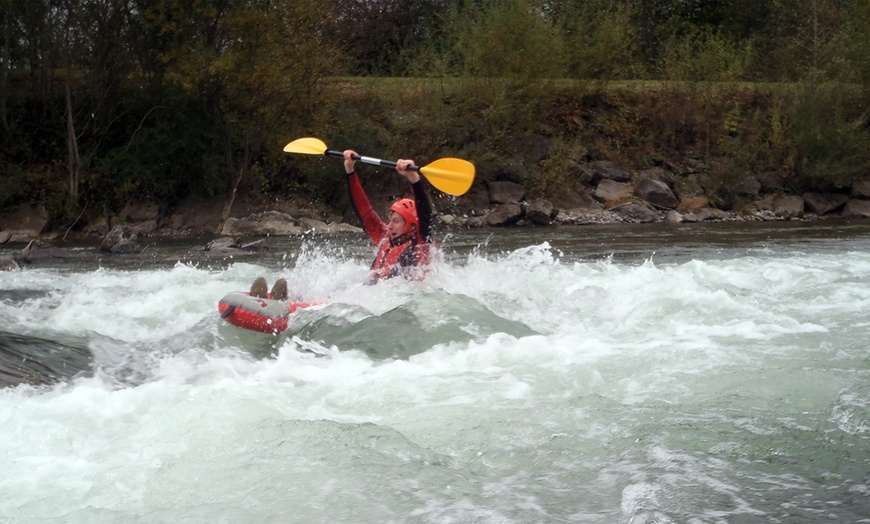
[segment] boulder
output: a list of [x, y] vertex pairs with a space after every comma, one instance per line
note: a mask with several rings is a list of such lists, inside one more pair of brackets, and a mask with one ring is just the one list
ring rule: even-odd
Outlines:
[[870, 180], [866, 179], [862, 179], [857, 181], [853, 183], [851, 190], [851, 196], [854, 198], [870, 198]]
[[661, 167], [648, 168], [637, 173], [637, 180], [643, 181], [649, 179], [665, 183], [669, 188], [673, 188], [675, 186], [676, 180], [672, 172]]
[[649, 223], [661, 220], [661, 215], [647, 203], [643, 202], [634, 201], [619, 206], [612, 209], [627, 222], [638, 223]]
[[675, 182], [674, 189], [676, 193], [680, 198], [695, 197], [702, 197], [706, 195], [701, 183], [699, 175], [693, 174], [679, 179]]
[[20, 269], [19, 265], [13, 257], [6, 255], [2, 255], [0, 258], [0, 271], [8, 271], [13, 270]]
[[756, 197], [761, 193], [762, 185], [757, 178], [748, 175], [741, 178], [737, 183], [735, 189], [738, 194], [751, 197]]
[[28, 244], [19, 254], [13, 257], [16, 262], [21, 263], [34, 264], [60, 262], [64, 262], [74, 258], [73, 253], [69, 250], [57, 247], [43, 240], [31, 240]]
[[228, 218], [222, 229], [221, 234], [227, 236], [289, 236], [302, 234], [303, 230], [294, 218], [287, 214], [274, 211], [267, 211], [260, 213], [253, 214], [243, 218]]
[[104, 238], [101, 244], [100, 250], [106, 252], [110, 252], [114, 254], [124, 254], [135, 253], [142, 250], [136, 241], [137, 236], [137, 232], [129, 226], [124, 225], [120, 225], [112, 228]]
[[870, 218], [870, 200], [865, 200], [851, 199], [845, 206], [842, 213], [842, 216], [847, 217], [851, 217]]
[[802, 215], [804, 211], [804, 200], [802, 197], [795, 195], [778, 195], [773, 198], [772, 205], [772, 210], [775, 215], [786, 217], [797, 217]]
[[773, 213], [773, 202], [774, 196], [768, 195], [753, 201], [748, 207], [752, 212], [761, 213], [770, 212], [768, 213]]
[[693, 214], [695, 219], [698, 221], [726, 220], [729, 216], [727, 212], [718, 209], [707, 207], [705, 207], [698, 210]]
[[0, 243], [13, 242], [13, 243], [24, 242], [28, 242], [38, 237], [45, 229], [48, 224], [48, 213], [44, 206], [40, 205], [21, 204], [15, 210], [8, 214], [1, 217], [0, 230], [3, 234]]
[[670, 188], [666, 183], [656, 179], [650, 178], [646, 178], [640, 182], [635, 190], [635, 195], [656, 207], [668, 209], [672, 210], [678, 207], [679, 202]]
[[607, 204], [611, 204], [623, 202], [631, 198], [633, 192], [631, 184], [623, 183], [608, 179], [602, 179], [596, 188], [594, 195], [598, 200]]
[[684, 214], [695, 213], [701, 209], [709, 206], [710, 202], [706, 196], [686, 196], [681, 199], [676, 210]]
[[538, 224], [547, 225], [551, 224], [554, 217], [555, 217], [554, 208], [551, 202], [543, 198], [539, 198], [532, 201], [529, 205], [526, 211], [526, 217], [533, 222]]
[[849, 201], [849, 197], [844, 194], [836, 193], [826, 193], [810, 192], [803, 195], [806, 208], [809, 212], [814, 213], [821, 216], [838, 210], [844, 206]]
[[587, 213], [592, 212], [594, 213], [603, 211], [601, 204], [597, 201], [584, 189], [579, 191], [565, 190], [548, 195], [550, 202], [557, 208], [579, 212]]
[[682, 214], [675, 210], [671, 210], [666, 214], [665, 218], [665, 222], [670, 224], [674, 224], [681, 223], [685, 220]]
[[525, 195], [525, 188], [521, 185], [514, 182], [502, 181], [493, 181], [486, 183], [489, 190], [489, 201], [496, 204], [519, 203]]
[[632, 179], [630, 173], [613, 161], [605, 160], [598, 160], [586, 164], [581, 167], [591, 174], [590, 181], [590, 185], [596, 185], [603, 180], [610, 180], [616, 182], [628, 182]]
[[234, 252], [240, 250], [241, 246], [239, 241], [237, 238], [229, 237], [220, 237], [209, 242], [203, 250], [214, 253], [221, 253]]
[[267, 251], [268, 247], [264, 239], [260, 239], [255, 241], [243, 244], [239, 247], [244, 251], [249, 252], [260, 252]]
[[220, 237], [209, 242], [202, 251], [208, 252], [209, 254], [224, 255], [232, 255], [255, 252], [260, 252], [268, 250], [265, 239], [262, 239], [242, 245], [238, 239], [231, 237]]
[[523, 215], [523, 208], [518, 204], [510, 203], [500, 205], [488, 213], [485, 217], [485, 223], [489, 226], [504, 226], [511, 225], [518, 221]]
[[348, 224], [325, 223], [325, 222], [315, 219], [303, 218], [298, 221], [303, 233], [324, 234], [347, 233], [357, 233], [362, 232], [362, 229]]

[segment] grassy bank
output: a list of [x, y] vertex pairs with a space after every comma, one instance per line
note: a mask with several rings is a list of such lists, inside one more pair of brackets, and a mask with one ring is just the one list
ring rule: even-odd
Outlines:
[[[654, 166], [665, 166], [677, 172], [689, 165], [705, 164], [720, 199], [734, 199], [748, 180], [762, 173], [776, 173], [784, 193], [818, 190], [847, 190], [854, 181], [870, 175], [870, 129], [867, 122], [867, 94], [859, 86], [835, 84], [786, 84], [651, 82], [638, 81], [605, 83], [564, 80], [526, 82], [497, 79], [336, 78], [324, 84], [324, 95], [333, 102], [313, 132], [333, 145], [378, 153], [388, 158], [413, 155], [425, 161], [444, 156], [461, 156], [477, 164], [479, 183], [502, 178], [522, 182], [533, 196], [547, 196], [577, 182], [578, 166], [590, 160], [609, 159], [635, 171]], [[283, 186], [288, 192], [305, 186], [314, 197], [336, 202], [343, 192], [330, 189], [338, 182], [330, 175], [333, 165], [320, 172], [290, 159], [293, 184]]]
[[[774, 173], [783, 194], [819, 190], [846, 191], [856, 181], [870, 176], [870, 129], [868, 125], [868, 93], [859, 86], [842, 84], [775, 84], [638, 81], [622, 82], [502, 79], [333, 77], [316, 84], [309, 116], [305, 120], [286, 119], [286, 125], [258, 131], [260, 147], [250, 150], [250, 164], [238, 188], [237, 197], [256, 208], [268, 208], [280, 199], [303, 199], [343, 209], [346, 205], [346, 188], [339, 163], [333, 159], [315, 159], [282, 153], [283, 145], [296, 137], [317, 136], [336, 149], [353, 148], [362, 153], [383, 158], [411, 157], [423, 164], [444, 156], [464, 157], [477, 165], [477, 185], [492, 180], [511, 180], [525, 185], [529, 197], [550, 196], [584, 183], [582, 165], [592, 160], [612, 160], [633, 171], [660, 165], [679, 175], [690, 166], [704, 165], [715, 202], [739, 208], [741, 187], [762, 173]], [[204, 124], [195, 106], [130, 123], [130, 135], [123, 135], [120, 152], [94, 157], [82, 168], [83, 198], [72, 207], [67, 197], [62, 133], [43, 148], [45, 154], [23, 163], [5, 166], [3, 207], [38, 201], [48, 207], [53, 229], [64, 229], [118, 212], [127, 202], [147, 200], [169, 210], [191, 196], [227, 196], [237, 172], [228, 170], [215, 136], [198, 132]], [[377, 195], [395, 195], [405, 190], [400, 181], [366, 169], [363, 182]]]

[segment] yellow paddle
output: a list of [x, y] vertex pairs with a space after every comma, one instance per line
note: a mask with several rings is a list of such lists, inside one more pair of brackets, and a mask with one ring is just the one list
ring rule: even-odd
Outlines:
[[[416, 171], [425, 176], [434, 187], [445, 193], [457, 196], [464, 194], [468, 191], [474, 179], [475, 173], [475, 167], [472, 163], [465, 160], [454, 158], [441, 158], [425, 166], [411, 165], [409, 169]], [[323, 141], [312, 137], [296, 139], [284, 147], [284, 152], [305, 154], [322, 155], [343, 158], [343, 151], [329, 150]], [[354, 159], [365, 163], [389, 167], [396, 167], [396, 162], [369, 157], [356, 155]]]

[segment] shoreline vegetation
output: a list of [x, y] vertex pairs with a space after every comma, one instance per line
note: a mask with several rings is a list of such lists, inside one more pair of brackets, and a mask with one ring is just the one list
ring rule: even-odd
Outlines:
[[[431, 191], [441, 228], [573, 224], [870, 217], [870, 5], [866, 2], [711, 0], [700, 9], [694, 0], [547, 2], [539, 0], [498, 0], [456, 3], [444, 0], [219, 2], [149, 4], [131, 12], [122, 1], [56, 5], [49, 0], [0, 5], [0, 243], [139, 236], [233, 236], [345, 230], [354, 226], [341, 165], [333, 160], [282, 153], [284, 144], [305, 136], [319, 137], [333, 149], [351, 148], [376, 158], [414, 158], [420, 166], [446, 156], [474, 162], [478, 175], [470, 191], [457, 199]], [[393, 171], [367, 167], [359, 172], [378, 212], [407, 189]]]

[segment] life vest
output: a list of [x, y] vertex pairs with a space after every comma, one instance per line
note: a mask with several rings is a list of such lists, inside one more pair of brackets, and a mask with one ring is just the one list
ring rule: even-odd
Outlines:
[[404, 235], [394, 240], [387, 238], [383, 239], [380, 243], [378, 251], [371, 268], [373, 271], [370, 283], [400, 275], [410, 279], [422, 279], [424, 272], [422, 268], [428, 264], [430, 243], [421, 243], [418, 234]]

